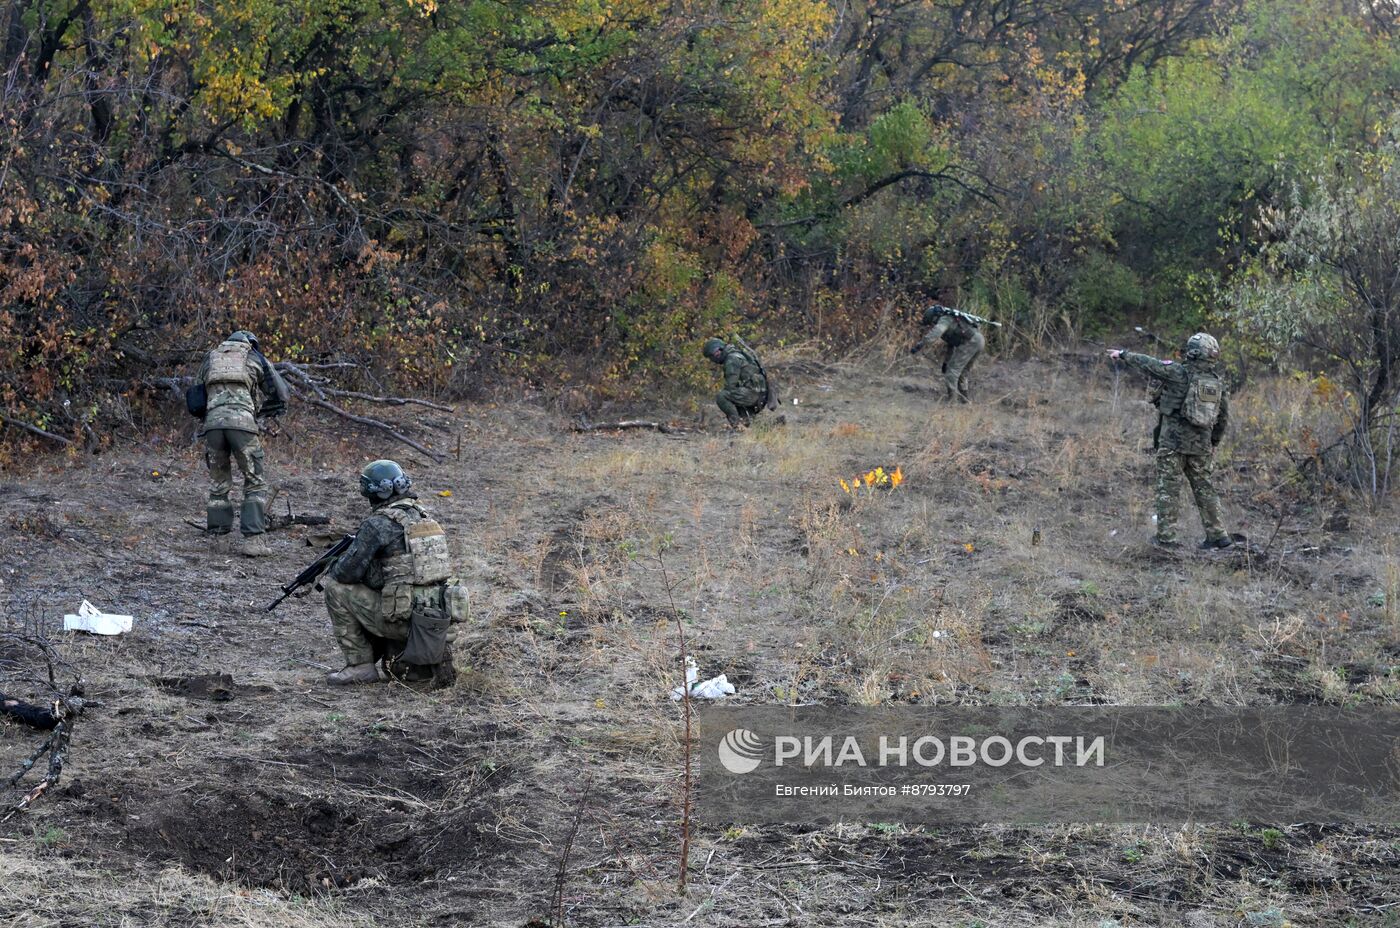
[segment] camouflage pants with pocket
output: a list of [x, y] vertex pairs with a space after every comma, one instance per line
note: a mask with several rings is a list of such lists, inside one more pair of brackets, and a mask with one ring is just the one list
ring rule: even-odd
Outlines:
[[[343, 652], [347, 665], [358, 665], [397, 655], [410, 638], [411, 624], [409, 617], [393, 618], [386, 616], [382, 592], [363, 584], [344, 584], [323, 575], [321, 580], [327, 609], [337, 641]], [[428, 604], [427, 596], [440, 608], [442, 603], [442, 591], [429, 588], [415, 588], [412, 610]], [[447, 628], [446, 639], [449, 644], [456, 639], [455, 625]]]
[[1220, 500], [1212, 482], [1213, 461], [1210, 455], [1188, 455], [1172, 450], [1156, 454], [1156, 492], [1155, 501], [1157, 521], [1156, 540], [1162, 543], [1175, 543], [1183, 478], [1190, 486], [1208, 540], [1216, 541], [1225, 537]]
[[233, 511], [230, 495], [232, 488], [232, 465], [236, 464], [243, 477], [243, 500], [240, 515], [240, 530], [245, 535], [263, 534], [266, 527], [265, 511], [268, 485], [264, 475], [264, 454], [257, 434], [237, 429], [210, 429], [205, 432], [206, 448], [206, 463], [209, 471], [210, 483], [207, 511], [207, 528], [211, 533], [224, 534], [232, 529]]
[[716, 396], [716, 404], [725, 415], [728, 422], [732, 425], [758, 414], [764, 409], [765, 395], [749, 389], [737, 388], [723, 390]]
[[371, 663], [383, 655], [382, 650], [386, 643], [397, 649], [408, 639], [409, 625], [408, 619], [398, 620], [388, 619], [383, 615], [382, 592], [362, 584], [346, 584], [323, 576], [321, 581], [327, 610], [338, 642], [348, 665]]
[[968, 383], [968, 376], [977, 358], [982, 352], [985, 346], [985, 337], [978, 331], [973, 338], [954, 347], [949, 348], [942, 367], [947, 399], [969, 402]]

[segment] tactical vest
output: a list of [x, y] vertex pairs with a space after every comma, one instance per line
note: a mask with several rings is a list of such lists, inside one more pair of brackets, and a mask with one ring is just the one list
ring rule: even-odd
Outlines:
[[205, 384], [230, 384], [242, 386], [251, 392], [257, 384], [250, 380], [248, 369], [248, 359], [252, 348], [250, 344], [240, 341], [225, 341], [210, 352], [205, 380]]
[[402, 620], [411, 617], [415, 592], [432, 592], [451, 576], [450, 556], [445, 532], [437, 522], [431, 519], [423, 508], [413, 500], [401, 500], [379, 508], [378, 512], [404, 529], [405, 550], [381, 561], [384, 584], [380, 609], [386, 617]]
[[942, 333], [940, 337], [950, 349], [958, 347], [972, 340], [973, 336], [980, 330], [979, 326], [958, 315], [948, 314], [949, 324]]

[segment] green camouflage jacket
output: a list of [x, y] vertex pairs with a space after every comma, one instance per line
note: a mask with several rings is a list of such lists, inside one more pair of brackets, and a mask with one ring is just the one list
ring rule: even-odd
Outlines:
[[944, 314], [927, 330], [916, 347], [919, 350], [927, 349], [934, 341], [941, 339], [952, 349], [973, 339], [979, 328], [963, 319], [950, 314]]
[[767, 390], [765, 378], [759, 369], [741, 348], [733, 345], [727, 345], [724, 354], [724, 390], [734, 392], [743, 392], [755, 395], [761, 401]]
[[1222, 438], [1228, 422], [1228, 392], [1222, 394], [1219, 413], [1213, 428], [1198, 427], [1181, 416], [1181, 411], [1193, 374], [1198, 371], [1217, 373], [1215, 363], [1193, 361], [1179, 362], [1157, 359], [1150, 356], [1125, 351], [1120, 359], [1130, 366], [1141, 371], [1162, 384], [1158, 405], [1160, 420], [1159, 450], [1191, 455], [1209, 455]]

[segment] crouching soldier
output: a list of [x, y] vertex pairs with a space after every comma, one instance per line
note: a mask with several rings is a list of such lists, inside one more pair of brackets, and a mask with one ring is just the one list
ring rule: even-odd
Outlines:
[[741, 346], [726, 344], [722, 339], [711, 337], [705, 341], [702, 349], [705, 357], [714, 363], [723, 366], [724, 386], [716, 397], [716, 403], [724, 414], [731, 429], [750, 423], [751, 419], [768, 405], [770, 396], [768, 380], [756, 357]]
[[1220, 350], [1217, 340], [1207, 333], [1196, 333], [1186, 341], [1183, 364], [1117, 349], [1109, 350], [1108, 355], [1152, 377], [1161, 387], [1153, 393], [1159, 417], [1154, 436], [1156, 467], [1156, 531], [1153, 543], [1162, 548], [1175, 548], [1182, 480], [1189, 482], [1206, 535], [1201, 548], [1223, 548], [1232, 545], [1232, 537], [1224, 531], [1220, 500], [1211, 480], [1214, 450], [1222, 438], [1228, 422], [1228, 389], [1217, 368]]
[[264, 537], [267, 483], [264, 471], [264, 454], [259, 437], [259, 419], [275, 417], [285, 410], [289, 392], [286, 383], [258, 349], [258, 341], [251, 333], [239, 330], [207, 354], [197, 373], [187, 400], [191, 413], [201, 417], [210, 482], [207, 506], [207, 531], [216, 538], [230, 534], [234, 519], [230, 495], [232, 488], [232, 464], [236, 464], [243, 477], [243, 497], [239, 518], [242, 539], [239, 549], [242, 554], [253, 557], [271, 555]]
[[990, 321], [974, 315], [936, 304], [925, 310], [922, 320], [924, 326], [929, 327], [919, 342], [912, 347], [911, 354], [916, 354], [940, 339], [946, 344], [946, 352], [942, 365], [947, 401], [969, 402], [968, 376], [975, 361], [985, 348], [985, 337], [980, 327]]
[[397, 463], [383, 459], [367, 465], [360, 475], [360, 491], [374, 509], [360, 525], [349, 549], [331, 566], [323, 583], [326, 606], [346, 662], [346, 668], [328, 675], [327, 682], [335, 686], [379, 681], [379, 662], [390, 676], [409, 681], [432, 680], [436, 686], [447, 686], [455, 679], [450, 650], [452, 622], [466, 620], [466, 588], [453, 576], [446, 533], [417, 501], [410, 480]]

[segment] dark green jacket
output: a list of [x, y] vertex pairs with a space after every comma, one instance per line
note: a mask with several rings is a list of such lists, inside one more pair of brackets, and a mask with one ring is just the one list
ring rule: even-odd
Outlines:
[[1229, 410], [1228, 391], [1222, 394], [1218, 418], [1213, 427], [1207, 428], [1194, 425], [1181, 415], [1182, 404], [1186, 397], [1192, 376], [1197, 372], [1218, 373], [1213, 362], [1160, 360], [1149, 356], [1126, 351], [1120, 358], [1129, 366], [1141, 371], [1162, 384], [1158, 402], [1160, 432], [1157, 445], [1159, 451], [1172, 451], [1189, 455], [1210, 455], [1222, 438], [1228, 423]]
[[733, 345], [727, 345], [724, 351], [724, 390], [737, 395], [741, 393], [753, 396], [757, 402], [762, 402], [767, 390], [765, 378], [757, 366], [742, 349]]

